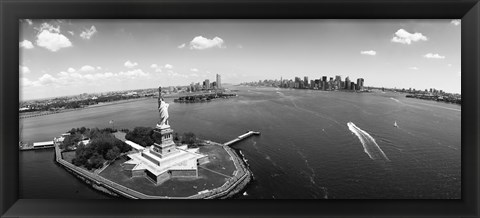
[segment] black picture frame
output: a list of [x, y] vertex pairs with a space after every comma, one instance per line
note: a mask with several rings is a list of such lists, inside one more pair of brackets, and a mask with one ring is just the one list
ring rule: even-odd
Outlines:
[[[331, 217], [384, 216], [411, 217], [479, 217], [479, 189], [479, 102], [480, 20], [480, 5], [478, 0], [420, 0], [416, 1], [398, 0], [315, 0], [311, 1], [279, 0], [242, 0], [223, 1], [219, 0], [144, 0], [138, 1], [80, 0], [0, 0], [1, 27], [0, 42], [1, 53], [0, 96], [0, 167], [1, 171], [0, 196], [0, 213], [2, 217], [84, 217], [88, 216], [131, 217], [214, 217], [247, 217], [274, 216], [297, 217], [308, 216]], [[73, 200], [19, 199], [18, 186], [18, 120], [19, 78], [18, 74], [19, 58], [19, 19], [36, 19], [86, 19], [150, 19], [154, 18], [165, 19], [234, 19], [238, 18], [247, 19], [383, 19], [462, 19], [461, 34], [462, 92], [462, 200], [205, 200], [201, 201], [171, 200], [138, 201], [126, 200]]]

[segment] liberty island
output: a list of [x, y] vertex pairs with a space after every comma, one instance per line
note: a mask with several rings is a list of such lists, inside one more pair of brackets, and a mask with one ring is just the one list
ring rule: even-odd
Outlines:
[[[174, 132], [169, 123], [168, 103], [166, 103], [161, 94], [161, 88], [159, 88], [158, 107], [159, 119], [152, 133], [153, 144], [145, 147], [125, 139], [124, 143], [132, 147], [131, 151], [123, 152], [112, 160], [101, 164], [93, 169], [75, 163], [77, 157], [72, 159], [68, 157], [79, 152], [66, 149], [61, 142], [66, 142], [65, 137], [57, 140], [55, 144], [55, 150], [56, 162], [70, 172], [96, 189], [114, 196], [121, 196], [133, 199], [195, 199], [228, 198], [242, 191], [251, 179], [251, 173], [242, 158], [228, 146], [234, 142], [239, 141], [255, 133], [244, 134], [225, 144], [221, 144], [210, 141], [202, 141], [196, 148], [191, 148], [186, 144], [177, 145], [173, 139]], [[91, 141], [98, 140], [93, 138], [75, 146], [74, 150], [92, 145]]]

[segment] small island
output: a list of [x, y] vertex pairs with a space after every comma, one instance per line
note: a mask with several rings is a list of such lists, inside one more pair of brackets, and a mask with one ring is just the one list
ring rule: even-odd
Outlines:
[[209, 102], [216, 99], [224, 99], [238, 96], [237, 94], [233, 93], [227, 93], [219, 92], [217, 93], [212, 93], [195, 95], [185, 96], [180, 97], [176, 99], [174, 99], [174, 102], [181, 103], [196, 103]]
[[119, 131], [109, 128], [101, 130], [96, 128], [90, 129], [83, 127], [74, 129], [54, 140], [55, 147], [56, 161], [70, 172], [96, 189], [114, 196], [121, 196], [133, 199], [198, 199], [229, 198], [241, 192], [251, 180], [252, 175], [243, 158], [228, 146], [231, 142], [240, 140], [253, 134], [249, 133], [244, 134], [228, 143], [222, 144], [199, 139], [192, 132], [186, 132], [181, 135], [173, 131], [169, 124], [168, 103], [165, 102], [160, 94], [158, 100], [159, 121], [155, 127], [137, 127], [132, 130], [124, 129]]

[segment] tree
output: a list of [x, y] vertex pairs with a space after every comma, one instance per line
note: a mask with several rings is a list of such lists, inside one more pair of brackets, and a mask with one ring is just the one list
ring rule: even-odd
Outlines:
[[125, 137], [126, 139], [134, 142], [144, 147], [152, 145], [154, 142], [152, 138], [153, 130], [152, 128], [148, 127], [135, 127], [133, 131], [127, 133]]
[[120, 149], [117, 147], [113, 147], [112, 149], [108, 150], [107, 154], [105, 155], [105, 159], [108, 160], [112, 160], [119, 156], [120, 152]]
[[182, 143], [184, 143], [190, 145], [194, 145], [196, 143], [197, 139], [194, 133], [190, 132], [187, 132], [183, 134]]

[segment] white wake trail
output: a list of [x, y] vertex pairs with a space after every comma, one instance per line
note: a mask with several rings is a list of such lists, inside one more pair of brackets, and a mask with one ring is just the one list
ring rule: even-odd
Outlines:
[[379, 160], [390, 161], [383, 151], [382, 150], [378, 145], [373, 137], [369, 134], [355, 125], [354, 123], [348, 121], [347, 125], [350, 131], [356, 135], [360, 141], [364, 149], [364, 152], [373, 160]]
[[400, 100], [390, 97], [390, 99], [391, 99], [399, 103], [400, 103]]

